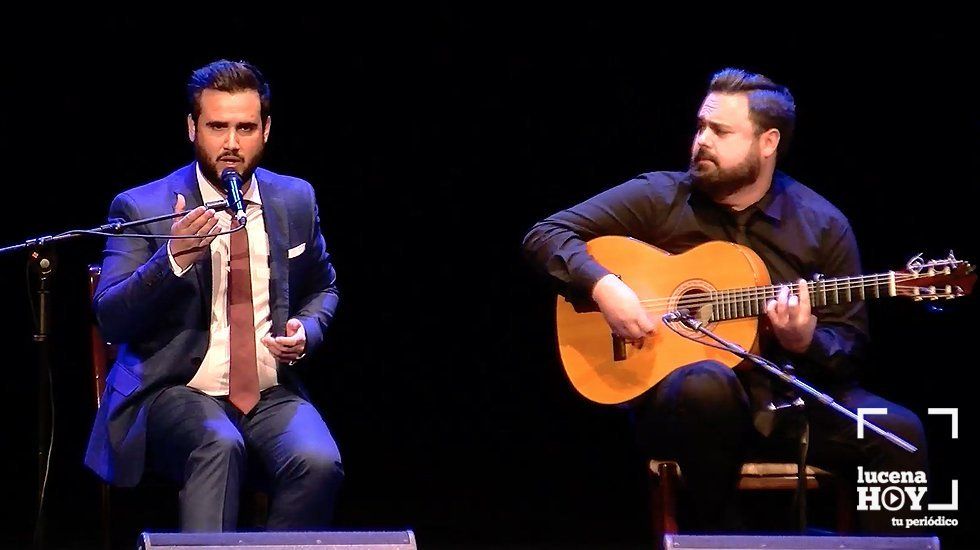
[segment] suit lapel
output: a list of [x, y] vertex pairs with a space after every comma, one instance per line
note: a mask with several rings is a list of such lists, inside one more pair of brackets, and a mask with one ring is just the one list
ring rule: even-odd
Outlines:
[[263, 178], [259, 183], [262, 196], [264, 222], [269, 241], [270, 279], [270, 307], [274, 335], [284, 335], [286, 322], [289, 314], [288, 260], [287, 256], [288, 244], [288, 221], [287, 210], [284, 199], [274, 192], [274, 184]]
[[174, 195], [172, 199], [176, 200], [176, 193], [184, 194], [185, 202], [185, 211], [189, 211], [203, 204], [203, 200], [197, 180], [196, 169], [196, 163], [194, 163], [184, 168], [174, 179], [171, 188]]

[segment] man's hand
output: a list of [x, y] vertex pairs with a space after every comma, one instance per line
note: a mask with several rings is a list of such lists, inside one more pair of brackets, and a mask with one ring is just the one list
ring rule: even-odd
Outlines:
[[784, 349], [794, 353], [804, 353], [811, 344], [816, 326], [817, 318], [812, 314], [807, 282], [801, 278], [797, 285], [797, 295], [789, 296], [789, 288], [785, 286], [781, 287], [777, 299], [768, 301], [766, 308], [767, 316], [771, 322], [775, 336]]
[[[200, 239], [187, 238], [169, 239], [168, 246], [174, 260], [181, 269], [185, 269], [197, 261], [209, 246], [214, 237], [212, 233], [220, 232], [214, 211], [201, 206], [187, 213], [172, 225], [171, 233], [175, 235], [199, 235]], [[174, 213], [183, 212], [185, 201], [184, 196], [178, 193], [174, 209]]]
[[643, 339], [654, 334], [656, 325], [632, 289], [613, 274], [608, 274], [600, 279], [593, 288], [592, 297], [602, 312], [613, 333], [634, 343], [641, 347]]
[[305, 329], [300, 321], [294, 318], [288, 321], [286, 325], [286, 336], [274, 337], [270, 335], [264, 336], [261, 341], [270, 351], [279, 362], [291, 363], [297, 361], [305, 354], [306, 340]]

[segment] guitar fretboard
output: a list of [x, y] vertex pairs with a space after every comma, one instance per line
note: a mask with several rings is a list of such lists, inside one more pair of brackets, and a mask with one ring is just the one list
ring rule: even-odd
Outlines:
[[[849, 303], [854, 301], [896, 295], [896, 277], [894, 272], [873, 275], [824, 279], [808, 282], [810, 303], [812, 307]], [[765, 313], [766, 303], [777, 298], [782, 285], [770, 285], [772, 286], [754, 287], [709, 292], [712, 311], [711, 320], [726, 320], [758, 316]], [[791, 295], [797, 295], [796, 284], [788, 285]]]

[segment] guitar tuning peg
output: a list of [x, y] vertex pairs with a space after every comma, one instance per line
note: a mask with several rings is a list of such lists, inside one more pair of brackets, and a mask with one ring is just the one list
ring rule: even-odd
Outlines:
[[909, 272], [917, 274], [920, 272], [924, 265], [923, 257], [923, 253], [919, 253], [907, 262], [906, 267]]

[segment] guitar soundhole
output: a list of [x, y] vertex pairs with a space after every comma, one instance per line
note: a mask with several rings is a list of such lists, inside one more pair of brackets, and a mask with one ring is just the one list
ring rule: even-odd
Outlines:
[[[689, 310], [690, 314], [709, 324], [712, 320], [711, 315], [710, 299], [705, 296], [716, 290], [709, 282], [701, 279], [692, 279], [686, 281], [679, 286], [672, 295], [669, 305], [671, 311], [683, 309]], [[675, 323], [675, 328], [691, 337], [700, 338], [705, 335]]]
[[707, 294], [707, 291], [699, 289], [694, 289], [684, 292], [681, 296], [681, 300], [684, 302], [689, 302], [696, 299], [698, 296]]

